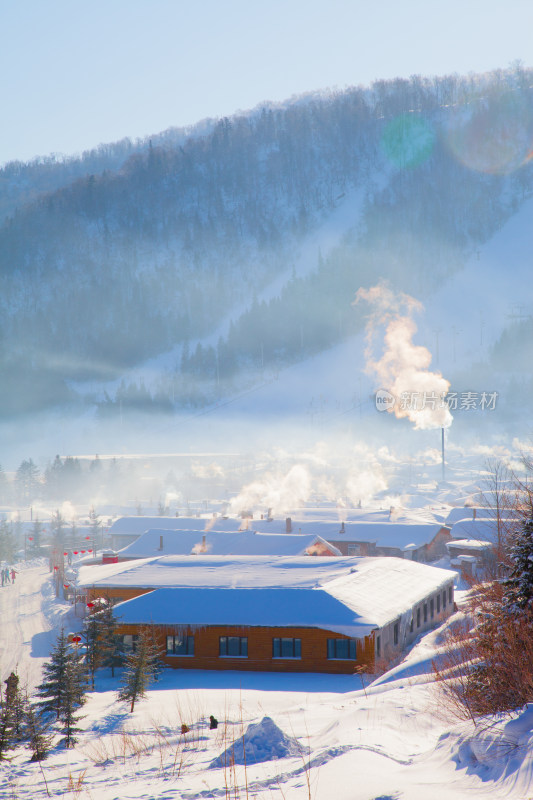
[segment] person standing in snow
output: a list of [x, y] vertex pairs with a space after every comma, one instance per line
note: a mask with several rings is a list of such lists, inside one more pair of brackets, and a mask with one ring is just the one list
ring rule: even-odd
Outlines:
[[9, 569], [7, 566], [4, 571], [5, 575], [5, 579], [6, 583], [10, 583], [9, 570]]
[[11, 568], [11, 582], [14, 583], [15, 581], [15, 577], [17, 573], [17, 571], [13, 568]]

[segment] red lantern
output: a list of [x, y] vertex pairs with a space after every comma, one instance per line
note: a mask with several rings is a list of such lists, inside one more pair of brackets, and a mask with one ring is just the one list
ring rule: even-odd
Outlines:
[[66, 556], [68, 555], [68, 552], [64, 552], [63, 555]]
[[92, 602], [88, 602], [87, 605], [88, 608], [93, 608], [95, 604]]
[[92, 549], [88, 549], [88, 552], [91, 553], [94, 551]]
[[90, 539], [90, 536], [86, 536], [85, 539], [88, 540]]
[[69, 589], [69, 585], [67, 584], [62, 585], [64, 586], [64, 589]]
[[78, 551], [73, 551], [73, 552], [76, 556], [78, 553]]
[[81, 642], [81, 637], [79, 636], [73, 636], [72, 638], [72, 642], [76, 643]]
[[29, 541], [33, 541], [33, 537], [29, 536], [31, 537], [28, 537]]
[[58, 570], [58, 566], [54, 566], [54, 570]]
[[81, 552], [83, 555], [86, 551], [85, 550], [81, 550]]

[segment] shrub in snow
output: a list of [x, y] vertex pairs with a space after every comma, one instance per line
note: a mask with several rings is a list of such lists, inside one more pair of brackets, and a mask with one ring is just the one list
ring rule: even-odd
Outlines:
[[237, 740], [224, 752], [210, 764], [210, 768], [223, 768], [233, 764], [248, 765], [291, 756], [299, 756], [301, 752], [300, 744], [296, 739], [286, 736], [270, 717], [264, 717], [261, 722], [249, 725], [244, 735]]

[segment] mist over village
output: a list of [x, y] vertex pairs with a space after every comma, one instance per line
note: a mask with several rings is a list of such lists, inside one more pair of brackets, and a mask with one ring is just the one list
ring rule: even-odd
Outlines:
[[0, 800], [33, 800], [62, 796], [91, 800], [169, 799], [453, 800], [533, 797], [533, 351], [531, 260], [533, 249], [533, 69], [521, 61], [533, 15], [511, 0], [508, 8], [420, 8], [416, 1], [380, 10], [344, 0], [258, 4], [134, 0], [88, 9], [53, 0], [47, 9], [33, 2], [0, 11], [6, 38], [3, 59], [9, 86], [0, 89], [6, 121], [0, 159]]

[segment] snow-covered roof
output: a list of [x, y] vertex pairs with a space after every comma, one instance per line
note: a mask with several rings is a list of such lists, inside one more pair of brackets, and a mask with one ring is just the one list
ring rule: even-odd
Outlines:
[[[494, 519], [496, 515], [496, 511], [492, 509], [484, 507], [475, 507], [466, 506], [462, 507], [452, 508], [446, 518], [445, 524], [450, 527], [457, 522], [464, 520], [481, 519]], [[507, 519], [516, 517], [516, 512], [509, 510], [502, 510], [498, 513], [501, 519]]]
[[[381, 626], [409, 610], [414, 604], [453, 580], [454, 574], [450, 571], [396, 558], [281, 557], [277, 558], [242, 556], [230, 557], [200, 556], [194, 558], [186, 557], [163, 557], [113, 565], [81, 567], [79, 585], [86, 588], [93, 587], [104, 591], [109, 588], [194, 589], [202, 591], [216, 589], [266, 589], [286, 592], [297, 589], [324, 589], [327, 595], [339, 601], [358, 616], [358, 625]], [[155, 596], [148, 606], [152, 615], [159, 614], [164, 618], [164, 602], [159, 609]], [[268, 607], [268, 596], [258, 591], [259, 602]], [[314, 616], [309, 612], [306, 624], [316, 626]], [[192, 622], [191, 619], [176, 619], [176, 624]], [[235, 600], [234, 612], [238, 611], [238, 604]], [[136, 622], [148, 621], [144, 617]], [[295, 624], [284, 621], [284, 625]]]
[[327, 547], [336, 555], [341, 556], [340, 551], [317, 535], [255, 533], [254, 531], [227, 532], [213, 531], [208, 532], [194, 531], [166, 531], [155, 529], [146, 532], [119, 552], [119, 557], [140, 558], [162, 555], [199, 555], [203, 554], [220, 555], [270, 555], [274, 556], [291, 555], [305, 555], [318, 546]]
[[451, 551], [457, 548], [475, 551], [482, 551], [487, 550], [493, 547], [493, 542], [474, 539], [457, 539], [446, 543], [446, 547]]
[[419, 546], [431, 542], [443, 526], [439, 523], [420, 523], [416, 524], [392, 521], [388, 522], [370, 522], [346, 523], [343, 530], [337, 529], [336, 535], [325, 536], [322, 531], [320, 535], [333, 542], [371, 542], [382, 547], [392, 547], [402, 549], [409, 544]]
[[282, 627], [317, 627], [343, 634], [360, 637], [370, 633], [377, 625], [363, 618], [323, 589], [285, 587], [281, 589], [264, 588], [260, 589], [195, 588], [159, 589], [117, 605], [114, 610], [117, 618], [123, 624], [150, 624], [199, 627], [205, 626]]
[[[316, 509], [298, 511], [298, 515], [290, 517], [291, 533], [322, 537], [326, 541], [336, 541], [340, 539], [338, 535], [344, 528], [343, 541], [377, 541], [376, 536], [391, 537], [391, 545], [384, 542], [384, 546], [401, 546], [419, 540], [420, 544], [431, 540], [441, 526], [431, 509], [418, 509], [388, 508], [384, 509], [352, 509], [339, 511], [339, 518], [335, 519], [335, 512], [330, 509], [323, 513]], [[213, 531], [233, 533], [245, 530], [268, 534], [285, 534], [287, 530], [287, 518], [259, 519], [206, 515], [199, 517], [122, 517], [115, 521], [109, 530], [109, 535], [115, 537], [123, 536], [127, 537], [138, 536], [150, 530], [172, 530], [206, 532]], [[392, 525], [400, 526], [396, 532], [401, 540], [408, 528], [417, 530], [403, 541], [397, 541]], [[381, 534], [375, 526], [365, 532], [362, 525], [382, 525]]]
[[[451, 532], [452, 539], [473, 539], [496, 542], [498, 535], [498, 521], [495, 519], [481, 519], [477, 518], [473, 519], [462, 520], [452, 525]], [[519, 524], [519, 520], [509, 519], [501, 520], [502, 532], [512, 530], [515, 526]]]

